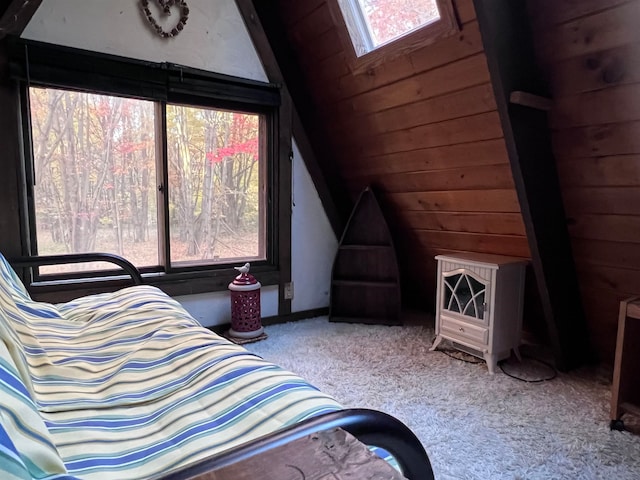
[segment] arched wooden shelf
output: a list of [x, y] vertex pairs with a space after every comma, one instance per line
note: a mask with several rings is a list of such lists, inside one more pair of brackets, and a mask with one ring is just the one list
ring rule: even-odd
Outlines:
[[400, 324], [401, 298], [399, 272], [394, 245], [387, 224], [375, 195], [371, 188], [367, 186], [360, 195], [352, 212], [340, 242], [333, 266], [331, 288], [330, 321], [339, 322], [396, 325]]

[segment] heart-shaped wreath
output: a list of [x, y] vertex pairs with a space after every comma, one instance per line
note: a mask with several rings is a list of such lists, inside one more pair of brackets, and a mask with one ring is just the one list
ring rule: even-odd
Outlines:
[[156, 0], [162, 10], [163, 15], [167, 16], [171, 15], [171, 10], [174, 5], [180, 10], [180, 18], [176, 25], [169, 31], [166, 31], [157, 21], [154, 17], [149, 7], [149, 0], [141, 0], [140, 3], [142, 10], [146, 17], [150, 25], [158, 35], [164, 38], [176, 37], [184, 28], [188, 19], [189, 12], [189, 8], [185, 0]]

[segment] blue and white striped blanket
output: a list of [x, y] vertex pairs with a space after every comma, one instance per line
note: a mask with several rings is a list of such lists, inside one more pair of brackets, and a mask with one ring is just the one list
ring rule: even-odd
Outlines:
[[335, 401], [295, 375], [269, 363], [202, 327], [176, 302], [154, 287], [136, 286], [113, 293], [95, 295], [56, 305], [33, 301], [13, 271], [0, 254], [0, 437], [0, 478], [87, 479], [138, 479], [154, 477], [312, 416], [340, 409]]

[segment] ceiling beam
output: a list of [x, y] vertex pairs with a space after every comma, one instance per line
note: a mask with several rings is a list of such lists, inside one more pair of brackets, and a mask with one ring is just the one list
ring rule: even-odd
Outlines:
[[338, 239], [341, 237], [348, 213], [340, 208], [350, 204], [339, 192], [344, 191], [326, 166], [332, 163], [333, 156], [327, 147], [326, 135], [321, 126], [313, 117], [314, 107], [302, 78], [302, 74], [287, 40], [281, 20], [278, 15], [277, 2], [265, 2], [258, 0], [236, 0], [239, 9], [270, 81], [283, 84], [293, 103], [293, 114], [292, 125], [293, 135], [307, 169], [311, 177], [331, 226]]
[[531, 31], [526, 13], [526, 2], [507, 0], [474, 0], [475, 7], [512, 171], [532, 258], [532, 262], [549, 338], [558, 368], [562, 370], [569, 370], [591, 362], [593, 358], [570, 241], [548, 125], [546, 110], [549, 105], [547, 88], [537, 69]]
[[18, 36], [22, 34], [26, 26], [40, 5], [43, 0], [15, 0], [9, 1], [5, 0], [0, 3], [0, 12], [3, 12], [0, 18], [0, 40], [9, 35], [14, 35]]

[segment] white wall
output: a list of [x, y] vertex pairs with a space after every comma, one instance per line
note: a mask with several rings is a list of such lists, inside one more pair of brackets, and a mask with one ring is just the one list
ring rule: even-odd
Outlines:
[[328, 306], [331, 274], [332, 267], [337, 248], [338, 242], [323, 208], [315, 187], [298, 149], [294, 141], [293, 180], [292, 196], [293, 200], [292, 223], [292, 279], [294, 283], [294, 297], [292, 303], [292, 311], [300, 311]]
[[[71, 47], [158, 62], [170, 62], [210, 71], [263, 81], [267, 79], [234, 0], [189, 0], [190, 14], [185, 28], [176, 38], [162, 39], [152, 31], [140, 9], [138, 0], [44, 0], [23, 32], [21, 37]], [[169, 18], [179, 20], [177, 11]], [[150, 7], [156, 8], [157, 3], [151, 0]], [[161, 20], [159, 13], [155, 18]]]
[[[184, 29], [176, 38], [162, 39], [149, 29], [136, 0], [44, 0], [23, 33], [23, 38], [157, 62], [165, 61], [225, 74], [265, 81], [267, 78], [236, 5], [233, 0], [189, 0], [190, 16]], [[294, 284], [293, 312], [328, 306], [331, 267], [337, 246], [337, 242], [298, 149], [294, 146], [293, 175], [292, 248], [292, 277]], [[230, 322], [229, 296], [227, 292], [211, 293], [176, 297], [202, 324], [209, 326]], [[262, 317], [276, 315], [278, 311], [278, 287], [263, 287], [261, 294]], [[171, 18], [177, 20], [177, 12]]]

